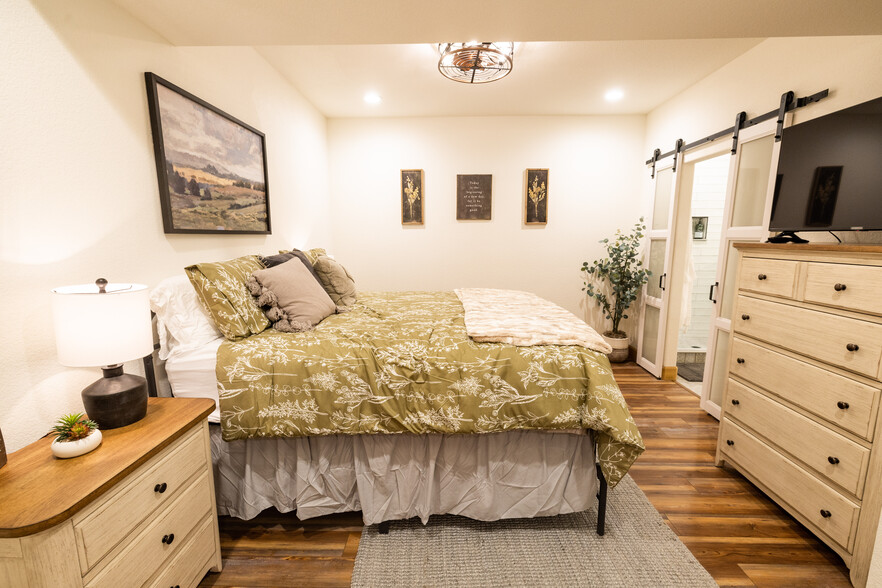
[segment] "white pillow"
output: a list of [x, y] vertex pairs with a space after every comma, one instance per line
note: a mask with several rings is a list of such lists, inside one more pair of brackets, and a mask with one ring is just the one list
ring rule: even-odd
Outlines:
[[180, 275], [164, 279], [150, 292], [150, 306], [157, 318], [160, 347], [159, 358], [164, 360], [174, 353], [202, 346], [223, 336], [201, 304], [189, 279], [184, 273]]

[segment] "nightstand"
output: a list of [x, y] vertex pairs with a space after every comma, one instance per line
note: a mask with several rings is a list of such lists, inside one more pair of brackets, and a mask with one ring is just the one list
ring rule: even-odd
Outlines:
[[221, 571], [221, 560], [209, 442], [207, 417], [214, 409], [214, 402], [208, 399], [149, 398], [147, 417], [131, 425], [103, 432], [102, 446], [88, 454], [68, 460], [55, 459], [50, 450], [51, 437], [46, 437], [8, 456], [8, 463], [0, 472], [0, 586], [115, 587], [126, 586], [195, 587], [209, 570]]

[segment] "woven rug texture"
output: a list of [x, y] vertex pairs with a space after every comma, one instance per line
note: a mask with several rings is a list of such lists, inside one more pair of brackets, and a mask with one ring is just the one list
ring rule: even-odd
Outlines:
[[389, 535], [379, 535], [376, 525], [365, 528], [358, 549], [351, 585], [356, 588], [389, 586], [410, 587], [500, 587], [504, 586], [629, 588], [644, 587], [704, 588], [717, 586], [713, 579], [669, 528], [629, 475], [608, 495], [606, 533], [603, 537], [596, 534], [596, 509], [579, 513], [530, 519], [513, 519], [485, 522], [449, 515], [433, 516], [425, 527], [418, 520], [392, 521]]

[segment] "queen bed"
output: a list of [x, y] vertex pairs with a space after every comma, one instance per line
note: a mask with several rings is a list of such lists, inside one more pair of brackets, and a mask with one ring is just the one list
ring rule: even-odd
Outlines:
[[[479, 341], [467, 334], [464, 308], [475, 305], [461, 293], [362, 293], [346, 311], [330, 315], [308, 332], [284, 333], [269, 328], [238, 337], [221, 336], [210, 306], [191, 284], [193, 277], [168, 279], [152, 292], [152, 306], [159, 323], [160, 353], [174, 396], [215, 398], [211, 437], [219, 513], [247, 519], [272, 506], [283, 512], [295, 510], [300, 519], [361, 509], [366, 525], [417, 516], [425, 523], [432, 514], [457, 514], [483, 520], [554, 515], [590, 509], [602, 485], [614, 486], [643, 449], [640, 436], [614, 381], [605, 354], [580, 345], [530, 345]], [[502, 291], [487, 291], [496, 296], [510, 296]]]

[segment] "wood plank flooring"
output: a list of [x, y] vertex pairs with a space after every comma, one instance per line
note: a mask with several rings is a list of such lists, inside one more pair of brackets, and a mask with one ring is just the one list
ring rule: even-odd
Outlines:
[[[648, 448], [629, 472], [672, 529], [721, 586], [791, 587], [849, 587], [848, 572], [840, 558], [731, 468], [716, 468], [713, 464], [718, 422], [699, 408], [697, 397], [673, 382], [657, 381], [633, 362], [614, 367], [615, 375]], [[250, 522], [221, 516], [220, 523], [224, 569], [220, 574], [210, 573], [199, 586], [238, 587], [348, 587], [362, 527], [361, 513], [349, 513], [299, 521], [293, 513], [281, 514], [271, 509]]]

